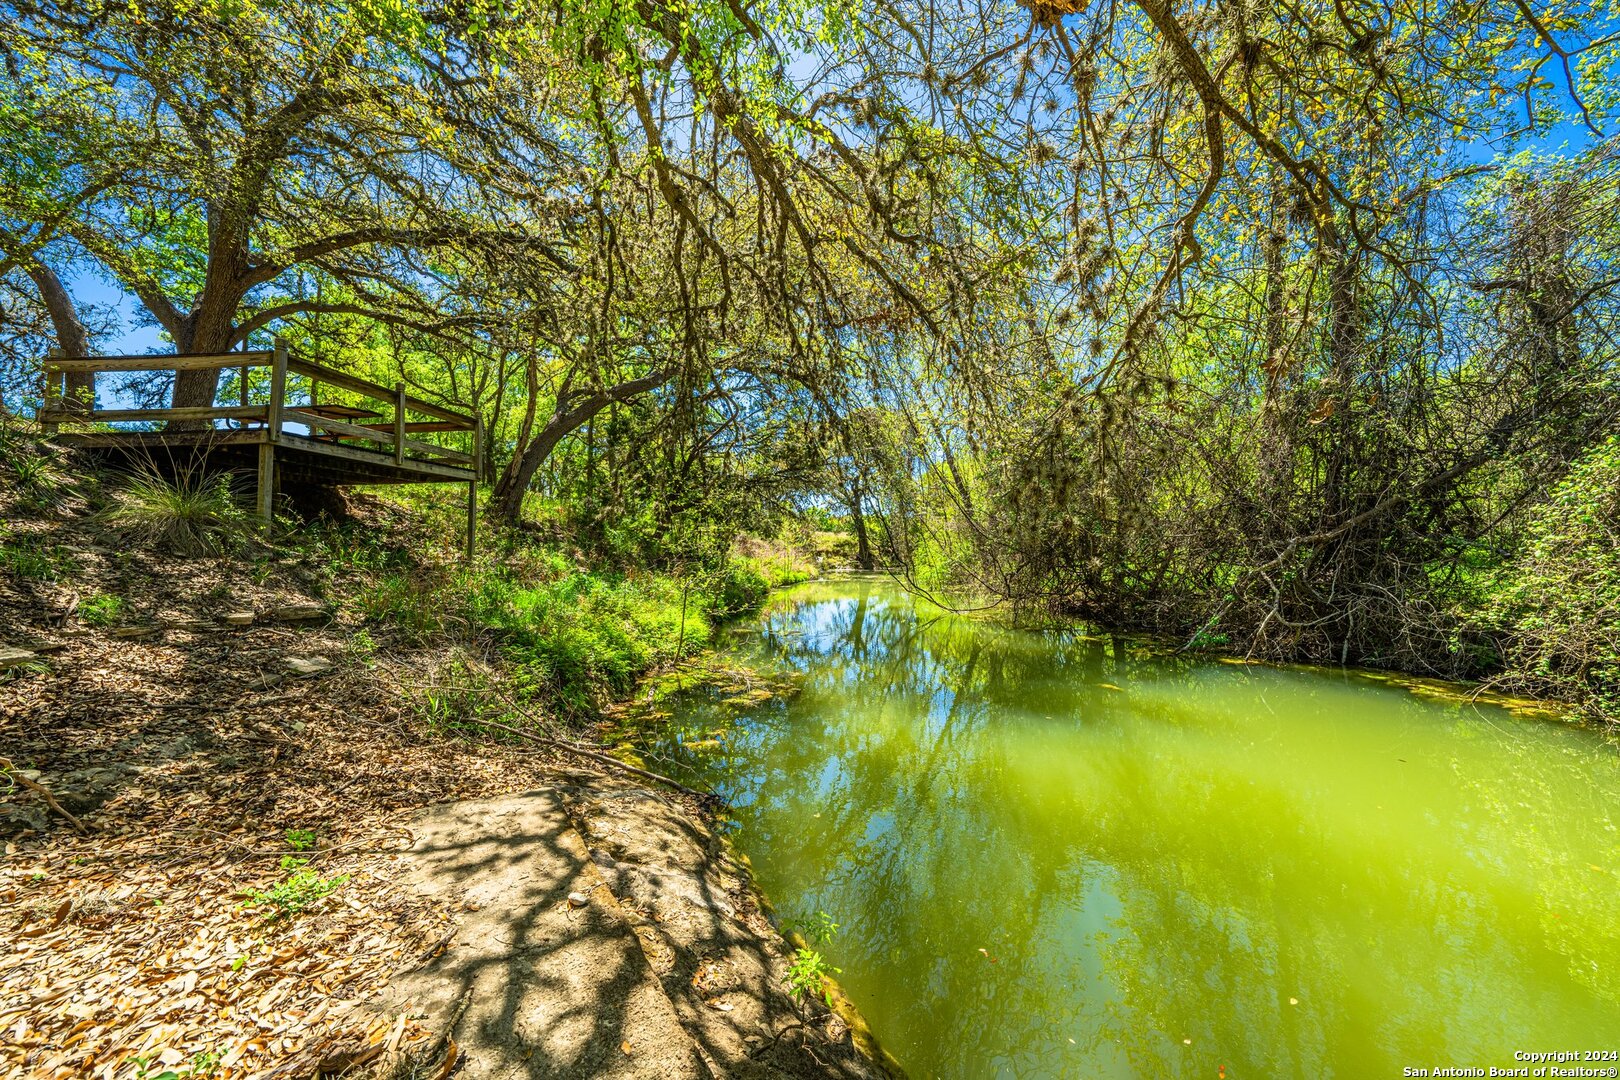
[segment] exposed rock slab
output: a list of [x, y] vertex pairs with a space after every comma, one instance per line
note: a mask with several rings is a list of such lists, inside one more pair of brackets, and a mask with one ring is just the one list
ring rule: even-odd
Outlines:
[[[622, 909], [602, 881], [554, 792], [540, 791], [512, 798], [448, 804], [428, 810], [415, 827], [416, 840], [404, 864], [409, 881], [425, 894], [457, 898], [471, 908], [445, 948], [430, 962], [394, 980], [389, 992], [392, 1008], [425, 1011], [427, 1026], [449, 1028], [464, 1057], [458, 1076], [474, 1080], [500, 1078], [587, 1077], [690, 1080], [710, 1076], [646, 959]], [[589, 898], [583, 907], [569, 902], [571, 893]]]
[[846, 1022], [817, 1001], [793, 1002], [784, 991], [791, 950], [759, 909], [745, 868], [735, 862], [723, 842], [675, 800], [648, 789], [591, 786], [570, 793], [569, 809], [599, 871], [635, 921], [637, 933], [677, 1013], [714, 1076], [771, 1080], [826, 1078], [876, 1079], [886, 1074], [856, 1048]]

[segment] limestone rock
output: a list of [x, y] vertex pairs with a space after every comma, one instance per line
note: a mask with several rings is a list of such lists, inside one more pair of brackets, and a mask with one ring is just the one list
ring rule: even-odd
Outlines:
[[286, 622], [305, 621], [329, 617], [329, 612], [323, 605], [311, 603], [295, 603], [277, 606], [270, 613], [270, 618], [276, 621]]

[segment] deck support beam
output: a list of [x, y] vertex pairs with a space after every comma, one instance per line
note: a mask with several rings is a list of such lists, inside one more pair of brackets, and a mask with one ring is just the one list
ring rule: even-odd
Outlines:
[[257, 513], [264, 527], [269, 528], [273, 521], [273, 506], [275, 490], [275, 446], [266, 440], [258, 445], [256, 504]]
[[[48, 367], [44, 370], [41, 397], [41, 412], [47, 414], [57, 412], [61, 402], [62, 373]], [[56, 422], [41, 422], [41, 430], [46, 437], [53, 436], [60, 430]], [[52, 347], [48, 354], [51, 359], [59, 359], [62, 355], [61, 349]]]
[[478, 483], [482, 469], [482, 428], [481, 417], [475, 413], [472, 438], [470, 467], [472, 471], [472, 478], [468, 483], [467, 506], [466, 541], [465, 559], [470, 563], [474, 557], [477, 520], [477, 503]]

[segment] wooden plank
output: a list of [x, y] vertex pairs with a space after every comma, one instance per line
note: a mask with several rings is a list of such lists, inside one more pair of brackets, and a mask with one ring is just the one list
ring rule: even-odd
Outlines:
[[46, 368], [66, 373], [165, 370], [204, 370], [245, 365], [251, 367], [264, 366], [270, 361], [272, 353], [258, 351], [226, 354], [174, 354], [143, 356], [85, 357], [47, 361]]
[[[284, 436], [282, 446], [284, 450], [290, 446], [303, 451], [360, 462], [375, 468], [428, 475], [448, 480], [467, 482], [471, 478], [471, 469], [429, 461], [407, 458], [403, 466], [396, 469], [391, 456], [378, 451], [322, 441], [289, 433]], [[356, 480], [355, 483], [384, 482], [398, 482], [390, 479], [380, 481]]]
[[[60, 372], [53, 368], [51, 359], [48, 359], [43, 373], [42, 400], [41, 407], [37, 418], [40, 422], [42, 433], [48, 437], [57, 434], [58, 424], [50, 418], [65, 410], [60, 410], [62, 378]], [[48, 355], [53, 359], [60, 355], [60, 350], [53, 347]]]
[[62, 444], [90, 449], [107, 448], [169, 446], [181, 446], [208, 449], [217, 447], [250, 445], [267, 441], [267, 430], [262, 427], [241, 429], [208, 429], [184, 432], [166, 431], [142, 431], [64, 432], [58, 437]]
[[448, 449], [420, 441], [407, 438], [403, 442], [404, 448], [431, 457], [436, 457], [461, 463], [471, 464], [473, 460], [471, 456], [465, 453]]
[[393, 445], [395, 436], [392, 430], [379, 431], [370, 426], [355, 425], [325, 418], [298, 408], [285, 408], [282, 413], [283, 423], [290, 422], [305, 424], [311, 428], [312, 435], [317, 430], [323, 430], [329, 433]]
[[470, 463], [472, 459], [469, 455], [417, 440], [406, 438], [397, 444], [398, 435], [389, 425], [358, 425], [327, 419], [298, 408], [283, 409], [283, 422], [305, 423], [313, 431], [319, 429], [338, 436], [360, 439], [397, 448], [396, 464], [400, 463], [400, 455], [405, 451], [412, 451], [431, 457], [439, 457], [453, 461]]
[[[408, 421], [404, 426], [404, 430], [408, 433], [459, 431], [466, 430], [465, 426], [458, 422], [440, 421]], [[391, 432], [395, 430], [395, 425], [391, 423], [368, 424], [357, 425], [374, 430]]]
[[230, 419], [267, 419], [267, 406], [256, 405], [244, 407], [191, 407], [152, 409], [75, 411], [61, 409], [40, 411], [39, 418], [43, 422], [110, 422]]
[[[394, 391], [381, 385], [332, 369], [326, 368], [292, 356], [288, 362], [288, 370], [385, 402], [392, 402], [395, 398]], [[461, 424], [462, 429], [470, 429], [473, 423], [472, 418], [424, 401], [407, 396], [406, 401], [408, 410]]]

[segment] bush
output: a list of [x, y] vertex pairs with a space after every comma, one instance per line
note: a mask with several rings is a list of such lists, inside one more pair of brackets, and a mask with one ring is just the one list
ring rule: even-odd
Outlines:
[[132, 474], [117, 494], [115, 503], [104, 515], [107, 522], [140, 544], [161, 548], [186, 557], [222, 554], [235, 548], [245, 534], [246, 515], [236, 500], [227, 474], [181, 469], [172, 480], [151, 468]]
[[753, 564], [752, 560], [732, 560], [723, 565], [711, 578], [706, 600], [706, 613], [713, 618], [720, 619], [736, 617], [757, 610], [768, 595], [771, 585]]
[[1495, 682], [1504, 688], [1566, 699], [1610, 720], [1620, 720], [1620, 438], [1612, 438], [1582, 459], [1530, 522], [1528, 538], [1518, 557], [1492, 580], [1478, 623], [1496, 639], [1504, 670]]
[[601, 693], [625, 694], [642, 673], [708, 642], [711, 631], [704, 613], [704, 596], [667, 577], [571, 573], [550, 582], [524, 583], [497, 571], [471, 571], [462, 585], [470, 619], [493, 634], [510, 657], [527, 668], [534, 681], [544, 684], [568, 707], [584, 709]]

